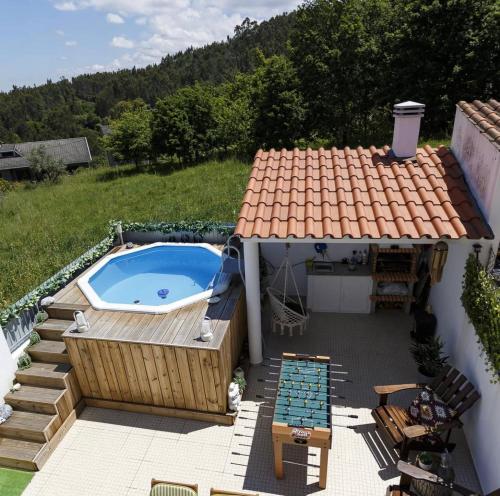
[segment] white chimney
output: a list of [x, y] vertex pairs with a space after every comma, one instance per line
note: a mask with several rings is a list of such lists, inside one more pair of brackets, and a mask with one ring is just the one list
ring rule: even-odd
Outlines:
[[425, 105], [423, 104], [411, 101], [407, 101], [394, 105], [393, 115], [395, 119], [392, 147], [392, 151], [395, 156], [401, 158], [405, 158], [415, 156], [419, 137], [420, 123], [425, 111]]

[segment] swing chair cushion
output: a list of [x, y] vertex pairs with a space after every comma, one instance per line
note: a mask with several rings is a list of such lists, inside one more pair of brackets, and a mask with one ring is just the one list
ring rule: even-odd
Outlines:
[[[268, 288], [267, 290], [270, 300], [273, 316], [273, 320], [282, 325], [289, 326], [304, 326], [307, 321], [308, 317], [307, 313], [302, 313], [300, 310], [300, 303], [296, 302], [294, 299], [287, 296], [284, 297], [283, 293], [273, 288]], [[291, 305], [295, 306], [299, 311], [297, 311], [291, 307]]]

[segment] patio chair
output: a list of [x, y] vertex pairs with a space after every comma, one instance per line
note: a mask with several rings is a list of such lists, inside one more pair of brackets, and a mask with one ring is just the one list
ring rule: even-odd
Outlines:
[[476, 391], [473, 385], [456, 369], [447, 365], [437, 377], [427, 386], [445, 403], [456, 412], [452, 420], [448, 422], [435, 427], [430, 427], [418, 424], [410, 417], [407, 409], [394, 405], [387, 404], [388, 396], [393, 393], [405, 390], [425, 388], [426, 384], [408, 384], [381, 386], [375, 386], [374, 390], [379, 396], [379, 406], [371, 411], [376, 422], [376, 425], [385, 436], [391, 445], [400, 452], [400, 459], [407, 461], [410, 450], [420, 450], [440, 452], [447, 448], [450, 452], [456, 445], [449, 443], [451, 432], [454, 428], [461, 428], [463, 424], [458, 418], [480, 398], [480, 394]]
[[411, 491], [411, 484], [412, 480], [422, 480], [443, 488], [452, 489], [453, 492], [450, 494], [455, 494], [465, 496], [479, 496], [478, 493], [457, 484], [450, 485], [446, 483], [436, 475], [430, 472], [428, 472], [414, 465], [401, 461], [399, 461], [397, 465], [398, 470], [402, 473], [399, 485], [389, 486], [386, 493], [386, 496], [418, 496], [418, 493]]
[[221, 490], [213, 488], [211, 488], [210, 492], [210, 496], [260, 496], [258, 495], [260, 494], [256, 493], [238, 492], [234, 491]]
[[198, 484], [191, 485], [191, 484], [164, 481], [152, 479], [151, 483], [151, 487], [150, 496], [198, 496]]
[[308, 315], [303, 309], [299, 301], [291, 297], [287, 296], [283, 293], [273, 288], [267, 288], [272, 314], [272, 331], [275, 332], [279, 326], [281, 336], [288, 329], [289, 335], [293, 337], [293, 330], [297, 328], [301, 336], [308, 325]]

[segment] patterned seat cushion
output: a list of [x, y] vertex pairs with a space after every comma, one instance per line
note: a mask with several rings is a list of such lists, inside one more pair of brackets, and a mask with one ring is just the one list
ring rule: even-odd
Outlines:
[[451, 421], [456, 416], [456, 411], [454, 410], [441, 400], [433, 391], [426, 387], [420, 392], [410, 405], [408, 412], [411, 418], [418, 424], [433, 428]]
[[174, 484], [158, 483], [151, 489], [150, 496], [197, 496], [197, 493], [192, 489], [185, 486], [176, 485]]

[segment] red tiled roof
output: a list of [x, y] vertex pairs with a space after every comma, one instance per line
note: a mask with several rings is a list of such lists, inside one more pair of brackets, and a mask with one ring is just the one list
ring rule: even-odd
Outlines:
[[480, 130], [482, 132], [493, 142], [500, 147], [500, 103], [494, 99], [490, 99], [486, 104], [478, 100], [474, 100], [471, 104], [464, 101], [459, 101], [458, 106]]
[[464, 237], [472, 239], [490, 238], [492, 234], [476, 205], [465, 183], [463, 173], [452, 153], [445, 146], [435, 150], [428, 146], [417, 150], [416, 159], [399, 162], [388, 156], [389, 148], [379, 149], [374, 148], [301, 150], [258, 151], [249, 180], [236, 228], [236, 234], [244, 238], [338, 238], [389, 238], [430, 239], [447, 238], [456, 239]]

